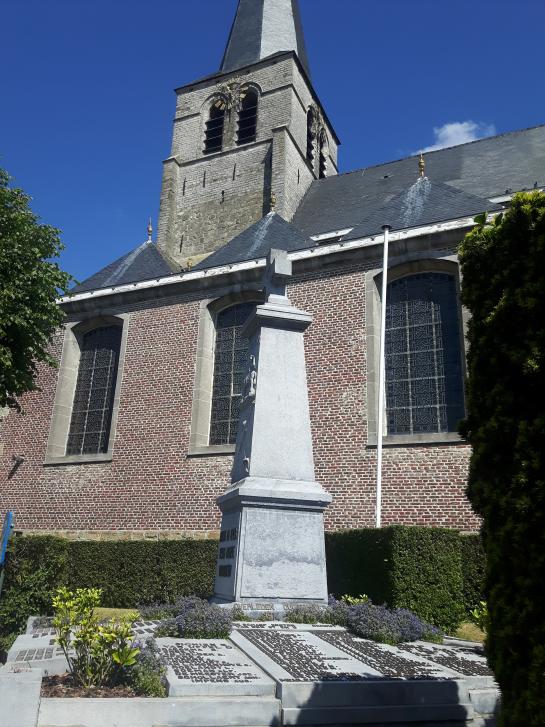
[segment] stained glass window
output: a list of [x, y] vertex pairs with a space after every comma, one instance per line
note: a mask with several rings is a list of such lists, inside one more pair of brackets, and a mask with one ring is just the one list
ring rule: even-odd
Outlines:
[[464, 416], [464, 402], [460, 322], [455, 278], [451, 275], [440, 273], [422, 273], [396, 280], [389, 284], [387, 294], [385, 352], [387, 426], [389, 434], [411, 434], [456, 431], [458, 423]]
[[117, 326], [95, 328], [84, 335], [82, 340], [79, 366], [66, 454], [71, 455], [105, 453], [108, 449], [112, 411], [117, 374], [121, 339], [121, 328]]
[[256, 305], [252, 303], [243, 303], [224, 310], [217, 316], [213, 391], [212, 400], [210, 438], [209, 443], [213, 445], [232, 444], [236, 442], [240, 405], [243, 383], [248, 370], [248, 340], [240, 334], [242, 326]]

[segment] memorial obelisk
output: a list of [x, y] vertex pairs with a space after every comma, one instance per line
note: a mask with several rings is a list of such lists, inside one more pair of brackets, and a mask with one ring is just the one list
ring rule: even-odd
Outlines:
[[230, 487], [216, 500], [222, 512], [222, 520], [214, 598], [216, 602], [260, 603], [327, 602], [327, 588], [324, 537], [323, 512], [332, 498], [315, 480], [303, 335], [312, 322], [311, 315], [294, 307], [286, 296], [286, 284], [293, 272], [286, 251], [272, 250], [268, 256], [265, 278], [266, 303], [257, 306], [244, 325], [242, 333], [249, 338], [249, 368], [243, 392], [238, 433]]

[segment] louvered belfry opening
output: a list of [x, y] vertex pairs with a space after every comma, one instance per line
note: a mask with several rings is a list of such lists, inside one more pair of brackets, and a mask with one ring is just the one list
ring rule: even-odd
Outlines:
[[226, 105], [224, 99], [217, 99], [212, 105], [210, 111], [209, 118], [205, 126], [204, 154], [207, 154], [221, 151], [223, 146], [223, 136], [225, 117], [225, 111]]
[[238, 118], [237, 141], [238, 145], [252, 142], [256, 140], [257, 130], [257, 122], [258, 96], [256, 91], [252, 89], [243, 89], [240, 95], [241, 99], [240, 104], [240, 109]]
[[314, 128], [315, 126], [315, 114], [312, 108], [307, 111], [307, 149], [306, 153], [307, 161], [311, 164], [313, 163], [315, 154], [315, 148], [314, 150], [316, 136]]
[[413, 275], [394, 281], [388, 285], [386, 315], [385, 359], [386, 379], [386, 401], [388, 434], [412, 434], [457, 431], [458, 423], [464, 416], [464, 403], [461, 332], [456, 281], [452, 275], [441, 273], [423, 273]]
[[115, 325], [93, 329], [85, 334], [82, 339], [79, 367], [66, 452], [67, 455], [74, 455], [104, 453], [108, 451], [109, 440], [121, 341], [121, 327]]
[[218, 314], [216, 325], [216, 338], [210, 433], [209, 445], [235, 444], [236, 440], [242, 391], [245, 376], [248, 370], [248, 339], [242, 336], [240, 332], [243, 324], [255, 307], [255, 303], [241, 303], [225, 310]]
[[327, 152], [328, 148], [325, 133], [322, 133], [320, 137], [319, 163], [319, 178], [322, 179], [326, 177], [327, 167]]

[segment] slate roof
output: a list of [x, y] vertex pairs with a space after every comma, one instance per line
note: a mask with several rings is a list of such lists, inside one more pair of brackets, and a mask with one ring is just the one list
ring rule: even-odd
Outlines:
[[247, 260], [257, 259], [265, 257], [272, 248], [293, 251], [309, 247], [312, 243], [301, 235], [299, 231], [275, 212], [271, 212], [252, 225], [221, 248], [196, 265], [193, 269], [198, 270], [230, 264]]
[[[534, 128], [508, 133], [425, 154], [426, 174], [431, 180], [485, 199], [502, 195], [509, 191], [517, 191], [545, 185], [545, 124]], [[307, 237], [356, 226], [374, 210], [382, 208], [393, 198], [410, 187], [418, 176], [418, 158], [414, 156], [313, 182], [291, 221]]]
[[239, 0], [236, 13], [220, 68], [220, 72], [229, 72], [254, 63], [264, 58], [283, 51], [295, 51], [308, 76], [310, 72], [300, 15], [298, 0]]
[[501, 210], [501, 206], [493, 204], [488, 200], [459, 190], [442, 183], [419, 177], [410, 187], [394, 197], [381, 207], [373, 210], [342, 239], [349, 240], [381, 234], [383, 225], [388, 224], [395, 230], [402, 230], [475, 215], [487, 211]]
[[168, 262], [153, 242], [147, 241], [85, 280], [71, 289], [70, 293], [77, 293], [136, 282], [166, 276], [179, 271], [179, 268]]

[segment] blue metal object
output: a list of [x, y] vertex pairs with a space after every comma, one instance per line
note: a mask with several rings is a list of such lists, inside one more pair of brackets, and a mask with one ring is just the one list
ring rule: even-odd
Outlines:
[[0, 544], [0, 566], [4, 565], [6, 555], [7, 547], [12, 530], [13, 526], [14, 519], [14, 515], [12, 511], [7, 511], [5, 516], [2, 530], [2, 534]]

